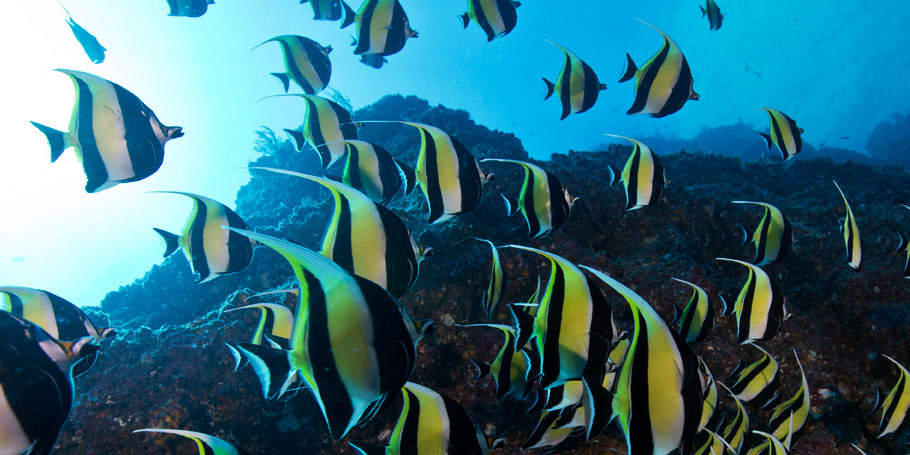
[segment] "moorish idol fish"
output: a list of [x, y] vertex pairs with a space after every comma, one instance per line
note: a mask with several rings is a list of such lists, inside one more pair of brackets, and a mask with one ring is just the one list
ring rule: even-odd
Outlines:
[[282, 395], [299, 373], [321, 409], [333, 439], [342, 439], [355, 424], [370, 420], [388, 396], [401, 388], [413, 372], [416, 362], [416, 342], [431, 323], [414, 321], [395, 298], [380, 286], [367, 279], [352, 274], [322, 255], [290, 242], [266, 235], [229, 228], [275, 250], [287, 259], [294, 271], [300, 286], [300, 301], [297, 307], [289, 351], [245, 343], [233, 344], [233, 348], [248, 360], [259, 378], [264, 396], [269, 400]]
[[642, 21], [659, 32], [664, 39], [664, 43], [660, 50], [639, 69], [634, 62], [629, 54], [627, 54], [627, 69], [619, 82], [624, 82], [630, 80], [634, 77], [636, 81], [635, 92], [635, 99], [627, 114], [648, 114], [657, 119], [678, 112], [688, 100], [698, 100], [699, 96], [693, 89], [694, 82], [688, 62], [675, 42], [665, 33], [653, 26]]
[[97, 346], [91, 343], [91, 337], [81, 338], [75, 341], [58, 341], [37, 325], [6, 312], [0, 312], [0, 331], [3, 335], [0, 345], [0, 414], [0, 453], [9, 454], [47, 455], [52, 452], [59, 433], [71, 410], [74, 396], [71, 373], [73, 365], [86, 356], [97, 352]]
[[[258, 309], [261, 313], [260, 321], [250, 343], [256, 345], [267, 345], [275, 348], [288, 349], [294, 322], [293, 312], [285, 305], [269, 303], [257, 303], [227, 310], [224, 312], [252, 309]], [[231, 353], [235, 360], [235, 372], [247, 363], [246, 359], [228, 343]]]
[[701, 429], [696, 437], [694, 455], [732, 455], [737, 452], [718, 434], [706, 428]]
[[742, 403], [731, 390], [721, 383], [718, 383], [725, 389], [734, 401], [737, 410], [734, 419], [722, 428], [723, 439], [728, 442], [737, 454], [741, 453], [746, 447], [746, 441], [749, 430], [750, 424], [749, 416]]
[[242, 235], [224, 229], [225, 226], [248, 230], [246, 223], [232, 210], [225, 205], [212, 199], [191, 193], [167, 191], [160, 191], [155, 193], [178, 194], [193, 199], [194, 208], [180, 236], [158, 228], [153, 228], [165, 241], [164, 257], [168, 257], [181, 248], [190, 264], [191, 269], [197, 278], [196, 283], [204, 283], [221, 275], [239, 272], [250, 264], [256, 244]]
[[668, 326], [654, 309], [645, 300], [632, 290], [598, 270], [585, 266], [581, 266], [608, 285], [625, 298], [631, 308], [634, 321], [634, 330], [630, 347], [620, 373], [612, 403], [612, 415], [619, 418], [630, 455], [648, 454], [665, 455], [678, 448], [688, 454], [699, 424], [703, 405], [702, 391], [698, 371], [699, 366], [697, 357], [685, 341]]
[[555, 83], [543, 78], [547, 91], [544, 100], [548, 99], [555, 93], [558, 97], [562, 105], [561, 121], [570, 115], [587, 111], [594, 105], [598, 97], [599, 92], [607, 88], [606, 84], [601, 83], [590, 66], [569, 50], [549, 40], [544, 40], [563, 50], [565, 58], [563, 67]]
[[561, 385], [567, 381], [583, 377], [598, 378], [598, 384], [610, 350], [610, 341], [613, 337], [612, 328], [612, 310], [599, 289], [576, 265], [559, 256], [545, 251], [518, 245], [507, 245], [502, 248], [513, 248], [532, 252], [549, 259], [551, 266], [550, 277], [534, 320], [533, 334], [542, 358], [542, 374], [540, 385], [546, 389]]
[[402, 169], [403, 163], [398, 163], [387, 150], [377, 145], [365, 141], [355, 140], [345, 140], [344, 170], [340, 181], [362, 192], [375, 202], [386, 204], [395, 196], [401, 187], [405, 186], [405, 194], [409, 193], [413, 188], [415, 177], [411, 177], [413, 169]]
[[463, 406], [448, 397], [419, 384], [407, 382], [401, 390], [403, 399], [402, 410], [391, 435], [389, 445], [385, 447], [359, 442], [348, 442], [360, 455], [483, 455], [489, 450], [493, 441], [485, 435], [480, 427]]
[[264, 44], [275, 41], [281, 45], [285, 62], [286, 72], [270, 73], [282, 82], [286, 94], [288, 90], [291, 79], [308, 95], [316, 95], [328, 86], [332, 69], [329, 54], [332, 50], [332, 46], [323, 46], [314, 40], [298, 35], [280, 35], [267, 40], [253, 48], [253, 50]]
[[398, 0], [366, 0], [361, 6], [357, 13], [355, 20], [357, 27], [357, 37], [354, 42], [355, 46], [354, 54], [362, 56], [361, 61], [371, 67], [380, 68], [385, 61], [383, 57], [395, 54], [402, 50], [408, 38], [418, 38], [418, 33], [410, 28], [408, 17]]
[[724, 317], [733, 312], [737, 321], [737, 341], [741, 344], [757, 341], [765, 341], [774, 337], [780, 331], [781, 323], [789, 317], [784, 306], [784, 299], [778, 287], [770, 278], [766, 272], [759, 267], [743, 261], [725, 258], [719, 258], [715, 260], [733, 262], [749, 268], [749, 275], [739, 294], [732, 309], [722, 300]]
[[343, 19], [341, 28], [345, 28], [354, 22], [355, 14], [354, 10], [343, 0], [301, 0], [300, 5], [309, 2], [313, 9], [314, 13], [314, 20], [331, 21], [337, 21]]
[[465, 30], [473, 19], [483, 30], [486, 35], [489, 42], [499, 37], [504, 36], [511, 32], [517, 24], [517, 7], [521, 6], [520, 2], [512, 0], [468, 0], [468, 11], [461, 16]]
[[[91, 337], [92, 341], [97, 344], [102, 340], [112, 337], [117, 334], [113, 328], [99, 327], [93, 323], [86, 313], [74, 304], [52, 293], [36, 289], [21, 287], [0, 287], [0, 309], [4, 310], [35, 324], [45, 330], [50, 336], [59, 340], [74, 340], [86, 337]], [[73, 366], [72, 377], [77, 377], [84, 373], [93, 365], [97, 358], [97, 352], [85, 352], [81, 359]]]
[[[778, 208], [770, 204], [761, 202], [741, 201], [731, 201], [735, 204], [750, 204], [762, 206], [765, 210], [762, 219], [753, 234], [751, 240], [754, 244], [756, 249], [755, 257], [752, 262], [759, 266], [784, 259], [790, 251], [793, 241], [793, 236], [791, 226], [788, 220]], [[745, 229], [740, 225], [744, 233], [744, 244], [748, 243], [748, 239], [745, 234]]]
[[207, 11], [208, 6], [214, 4], [214, 0], [166, 0], [170, 8], [169, 16], [195, 17], [199, 17], [205, 14]]
[[724, 17], [714, 0], [707, 0], [704, 7], [700, 6], [703, 17], [707, 16], [710, 26], [710, 30], [715, 31], [721, 28]]
[[348, 271], [373, 282], [386, 289], [398, 299], [415, 284], [419, 271], [419, 264], [433, 249], [417, 245], [406, 225], [395, 213], [383, 206], [375, 203], [362, 193], [342, 183], [319, 177], [272, 168], [250, 167], [257, 169], [299, 177], [315, 182], [330, 190], [335, 200], [334, 214], [323, 238], [321, 254]]
[[504, 270], [501, 264], [497, 248], [491, 241], [485, 239], [475, 238], [475, 240], [486, 243], [491, 247], [492, 253], [492, 265], [489, 285], [483, 296], [482, 304], [482, 308], [488, 320], [492, 320], [497, 312], [503, 296], [503, 289], [505, 278]]
[[[540, 373], [540, 356], [536, 349], [536, 343], [526, 347], [531, 328], [529, 323], [525, 327], [496, 324], [471, 324], [463, 327], [488, 327], [500, 330], [504, 336], [503, 344], [492, 364], [473, 359], [471, 361], [478, 370], [478, 380], [490, 374], [495, 382], [497, 399], [501, 399], [511, 395], [524, 396], [530, 386]], [[532, 323], [529, 317], [528, 322]]]
[[81, 45], [87, 55], [93, 63], [98, 64], [104, 62], [106, 48], [90, 33], [74, 21], [71, 15], [64, 5], [58, 1], [67, 16], [66, 20], [74, 35]]
[[346, 146], [342, 141], [348, 139], [358, 139], [357, 127], [354, 123], [349, 112], [337, 102], [318, 96], [302, 94], [277, 95], [279, 96], [297, 96], [303, 98], [307, 105], [307, 109], [304, 122], [303, 131], [284, 129], [294, 139], [298, 151], [301, 151], [306, 143], [310, 144], [320, 156], [323, 169], [326, 169], [343, 157], [346, 151]]
[[886, 355], [883, 356], [894, 363], [900, 369], [900, 377], [883, 402], [876, 408], [881, 409], [882, 415], [879, 426], [877, 439], [898, 431], [905, 419], [910, 408], [910, 372], [902, 365], [894, 359]]
[[706, 291], [693, 283], [683, 280], [675, 278], [670, 279], [689, 285], [693, 289], [693, 293], [688, 302], [681, 311], [678, 306], [674, 305], [674, 318], [671, 324], [679, 323], [679, 333], [687, 343], [695, 343], [703, 341], [708, 335], [713, 327], [714, 323], [714, 310]]
[[787, 448], [790, 444], [790, 441], [781, 441], [773, 435], [757, 430], [753, 430], [752, 433], [766, 438], [766, 441], [751, 448], [746, 455], [788, 455], [789, 452]]
[[[907, 239], [902, 232], [898, 232], [900, 240], [900, 244], [896, 250], [896, 252], [904, 252], [906, 255], [905, 262], [905, 266], [903, 270], [902, 276], [905, 278], [910, 278], [910, 243]], [[901, 206], [910, 210], [910, 206], [901, 204]]]
[[595, 383], [590, 383], [586, 378], [565, 383], [580, 389], [579, 401], [571, 405], [543, 413], [532, 433], [522, 447], [528, 449], [547, 448], [547, 453], [555, 453], [574, 449], [598, 434], [605, 428], [610, 421], [610, 402], [612, 395]]
[[800, 152], [802, 148], [802, 143], [801, 134], [805, 131], [796, 125], [795, 121], [785, 114], [778, 110], [770, 108], [760, 108], [768, 112], [770, 119], [770, 134], [763, 133], [759, 133], [766, 141], [770, 150], [773, 144], [777, 146], [781, 154], [784, 161], [788, 160]]
[[109, 188], [119, 183], [139, 181], [148, 177], [160, 168], [164, 157], [164, 145], [167, 141], [183, 136], [182, 127], [167, 127], [158, 120], [153, 111], [133, 94], [117, 84], [91, 74], [72, 70], [57, 69], [72, 79], [75, 87], [76, 97], [70, 121], [69, 132], [63, 132], [35, 122], [30, 122], [46, 136], [51, 148], [51, 162], [55, 162], [67, 147], [73, 146], [87, 176], [86, 192], [91, 193]]
[[843, 199], [845, 205], [846, 215], [843, 223], [840, 229], [843, 234], [846, 248], [848, 265], [855, 270], [860, 270], [862, 255], [860, 239], [860, 232], [851, 208], [844, 194], [835, 180], [834, 183]]
[[779, 393], [779, 367], [777, 361], [766, 351], [754, 343], [748, 343], [763, 353], [760, 359], [747, 366], [741, 359], [728, 376], [726, 381], [731, 383], [729, 390], [743, 403], [763, 406], [775, 400]]
[[518, 164], [524, 169], [525, 177], [520, 194], [517, 200], [503, 195], [509, 216], [520, 210], [528, 225], [530, 235], [535, 238], [545, 235], [561, 226], [569, 217], [573, 206], [579, 198], [571, 196], [566, 188], [555, 175], [531, 163], [517, 160], [489, 158], [480, 162], [500, 162]]
[[769, 424], [769, 430], [777, 439], [788, 442], [785, 445], [788, 450], [791, 448], [790, 441], [794, 441], [801, 436], [808, 417], [811, 404], [809, 386], [801, 363], [794, 349], [794, 355], [797, 361], [801, 374], [801, 386], [791, 398], [781, 403], [774, 408]]
[[646, 145], [634, 139], [622, 136], [607, 134], [609, 136], [626, 139], [634, 144], [633, 150], [622, 171], [621, 180], [625, 189], [627, 200], [625, 210], [630, 211], [658, 203], [663, 190], [668, 183], [664, 170], [657, 155]]
[[241, 448], [237, 448], [223, 440], [210, 435], [192, 431], [169, 429], [147, 428], [132, 431], [135, 433], [145, 432], [175, 434], [193, 440], [197, 446], [200, 455], [252, 455], [251, 453]]
[[717, 384], [713, 376], [704, 361], [699, 356], [699, 363], [702, 370], [704, 370], [702, 385], [703, 403], [701, 417], [698, 427], [698, 432], [706, 428], [714, 415], [717, 405], [719, 397], [717, 388]]

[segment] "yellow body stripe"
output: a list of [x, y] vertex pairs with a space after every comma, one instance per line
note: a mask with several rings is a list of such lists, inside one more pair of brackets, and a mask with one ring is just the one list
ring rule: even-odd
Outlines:
[[59, 330], [57, 326], [55, 313], [51, 302], [46, 293], [35, 289], [20, 287], [2, 287], [0, 290], [0, 310], [12, 312], [10, 293], [15, 294], [22, 302], [22, 307], [23, 313], [21, 317], [39, 326], [55, 339], [59, 337]]
[[[884, 356], [894, 363], [900, 370], [901, 376], [895, 386], [889, 393], [881, 407], [882, 411], [882, 420], [880, 424], [881, 429], [878, 438], [885, 436], [894, 432], [901, 426], [910, 408], [910, 372], [901, 364], [889, 356]], [[885, 414], [893, 404], [895, 399], [898, 403], [885, 426]], [[902, 380], [903, 384], [903, 390], [901, 395], [897, 397], [897, 389]]]

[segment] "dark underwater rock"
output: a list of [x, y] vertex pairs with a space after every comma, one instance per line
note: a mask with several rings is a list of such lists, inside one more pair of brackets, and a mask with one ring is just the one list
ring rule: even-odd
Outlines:
[[[731, 303], [747, 277], [741, 268], [716, 263], [716, 256], [751, 260], [754, 249], [741, 246], [740, 222], [751, 231], [761, 218], [761, 209], [731, 204], [732, 200], [766, 201], [779, 207], [791, 221], [795, 238], [793, 253], [781, 263], [763, 267], [780, 287], [794, 315], [773, 340], [762, 344], [780, 363], [783, 397], [791, 397], [800, 382], [792, 350], [799, 352], [811, 388], [812, 408], [805, 435], [795, 444], [793, 454], [853, 454], [849, 443], [862, 441], [870, 455], [895, 452], [909, 432], [870, 448], [878, 416], [866, 417], [874, 401], [873, 383], [888, 391], [898, 374], [879, 354], [910, 362], [910, 281], [900, 278], [905, 256], [894, 252], [897, 230], [910, 231], [910, 214], [895, 204], [910, 203], [910, 175], [900, 169], [818, 159], [750, 161], [705, 154], [670, 153], [655, 146], [671, 182], [658, 205], [625, 213], [622, 186], [609, 187], [609, 165], [619, 172], [631, 148], [612, 145], [608, 150], [559, 154], [537, 163], [557, 176], [579, 200], [568, 223], [545, 238], [531, 240], [521, 216], [506, 217], [498, 192], [517, 195], [523, 174], [516, 166], [488, 166], [497, 174], [476, 210], [436, 226], [427, 226], [425, 201], [419, 191], [391, 203], [422, 243], [433, 247], [436, 253], [423, 262], [416, 286], [401, 300], [415, 317], [434, 319], [438, 328], [418, 345], [419, 363], [412, 380], [438, 390], [464, 405], [492, 436], [506, 438], [508, 447], [492, 453], [515, 455], [537, 419], [523, 414], [527, 404], [512, 400], [498, 405], [490, 378], [478, 381], [468, 359], [493, 360], [501, 337], [496, 330], [456, 327], [455, 323], [484, 322], [480, 302], [489, 274], [489, 249], [480, 243], [456, 243], [468, 236], [486, 237], [498, 245], [517, 243], [551, 251], [575, 262], [603, 270], [639, 293], [667, 319], [688, 299], [689, 289], [668, 279], [673, 276], [700, 284], [713, 296], [722, 292]], [[292, 272], [280, 255], [261, 247], [245, 271], [196, 286], [183, 256], [172, 256], [135, 283], [108, 295], [101, 307], [121, 336], [105, 345], [95, 367], [76, 381], [77, 404], [60, 440], [58, 454], [193, 453], [191, 443], [174, 438], [130, 435], [132, 429], [160, 426], [208, 432], [260, 454], [320, 454], [353, 453], [344, 443], [331, 441], [317, 406], [306, 390], [287, 400], [266, 403], [250, 366], [233, 373], [233, 360], [223, 342], [249, 340], [259, 314], [221, 311], [244, 305], [249, 294], [293, 285]], [[331, 198], [315, 184], [254, 171], [252, 180], [238, 192], [237, 210], [253, 229], [291, 239], [316, 250], [331, 212]], [[402, 119], [435, 125], [452, 134], [478, 155], [528, 159], [517, 138], [476, 125], [465, 112], [436, 107], [414, 97], [390, 96], [357, 113], [356, 120]], [[533, 293], [538, 275], [547, 282], [547, 261], [528, 253], [505, 248], [500, 253], [507, 276], [505, 302], [523, 302]], [[752, 356], [750, 348], [735, 345], [735, 321], [728, 316], [696, 350], [721, 381], [741, 356]], [[298, 151], [266, 130], [257, 145], [263, 154], [252, 166], [270, 166], [315, 173], [320, 166], [312, 150]], [[366, 124], [360, 133], [413, 164], [420, 136], [409, 126]], [[838, 180], [849, 199], [862, 234], [864, 263], [861, 273], [848, 268], [838, 220], [845, 210], [831, 179]], [[371, 423], [352, 432], [350, 439], [385, 442], [400, 405], [395, 401]], [[595, 454], [626, 450], [621, 436], [612, 425], [607, 432], [572, 453]], [[630, 311], [617, 294], [604, 290], [621, 328], [630, 330]], [[764, 429], [771, 412], [749, 408], [755, 429]], [[294, 305], [293, 295], [270, 298]], [[721, 408], [729, 408], [730, 401], [721, 397]], [[506, 322], [504, 308], [497, 319]]]

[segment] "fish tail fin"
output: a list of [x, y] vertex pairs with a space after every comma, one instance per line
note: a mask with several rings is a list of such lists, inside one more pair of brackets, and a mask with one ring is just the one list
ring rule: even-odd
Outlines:
[[473, 359], [470, 359], [471, 363], [477, 368], [478, 374], [475, 379], [480, 379], [490, 374], [491, 370], [491, 365], [485, 362]]
[[772, 139], [770, 135], [765, 133], [759, 133], [765, 140], [767, 143], [769, 151], [772, 147]]
[[466, 11], [465, 13], [458, 17], [462, 20], [463, 26], [466, 30], [470, 22], [470, 17], [469, 15]]
[[517, 199], [507, 196], [501, 193], [501, 196], [504, 201], [506, 210], [507, 216], [512, 216], [516, 214], [519, 210], [519, 204]]
[[297, 130], [287, 129], [283, 129], [287, 134], [292, 137], [295, 143], [297, 151], [301, 151], [303, 149], [306, 142], [306, 140], [302, 132]]
[[895, 251], [897, 252], [904, 251], [908, 249], [908, 241], [906, 237], [902, 232], [898, 231], [899, 239], [899, 245]]
[[545, 78], [542, 78], [542, 79], [546, 86], [546, 93], [544, 99], [545, 100], [549, 99], [554, 93], [555, 91], [555, 84]]
[[740, 223], [738, 225], [741, 230], [743, 235], [743, 239], [741, 245], [742, 246], [744, 246], [749, 243], [749, 238], [748, 233], [744, 226]]
[[285, 350], [245, 343], [226, 343], [229, 347], [235, 350], [250, 363], [261, 383], [263, 394], [267, 400], [278, 398], [287, 390], [297, 371], [291, 367], [289, 352]]
[[66, 147], [65, 132], [60, 131], [35, 122], [30, 122], [45, 135], [49, 143], [51, 150], [51, 163], [55, 162], [63, 152]]
[[627, 62], [626, 69], [623, 75], [619, 81], [621, 83], [630, 80], [634, 77], [638, 70], [638, 68], [631, 56], [627, 52]]
[[699, 6], [699, 7], [701, 11], [703, 18], [706, 15], [706, 11], [704, 7], [700, 5]]
[[386, 447], [379, 445], [370, 443], [349, 441], [348, 444], [354, 449], [357, 454], [362, 455], [386, 455]]
[[340, 28], [344, 29], [349, 26], [353, 23], [356, 17], [356, 13], [347, 2], [341, 1], [344, 11], [344, 19], [342, 23]]
[[237, 348], [236, 348], [230, 343], [225, 343], [235, 361], [235, 366], [233, 371], [236, 373], [242, 367], [249, 363], [246, 359]]
[[417, 181], [415, 169], [399, 160], [395, 160], [396, 164], [397, 164], [405, 184], [405, 195], [409, 194], [413, 191], [416, 186]]
[[283, 85], [286, 94], [289, 90], [290, 79], [286, 73], [279, 73], [275, 72], [277, 73], [272, 73], [270, 74], [280, 80]]
[[179, 247], [179, 241], [180, 237], [174, 234], [159, 228], [152, 228], [165, 240], [165, 251], [163, 257], [167, 257], [174, 253]]

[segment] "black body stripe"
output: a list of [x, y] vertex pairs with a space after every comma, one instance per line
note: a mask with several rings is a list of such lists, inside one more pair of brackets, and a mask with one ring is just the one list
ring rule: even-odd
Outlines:
[[408, 18], [403, 8], [398, 0], [394, 0], [393, 10], [391, 20], [383, 49], [382, 55], [392, 55], [402, 50], [408, 37], [409, 30], [407, 28]]
[[[159, 169], [163, 162], [164, 156], [164, 147], [156, 135], [151, 122], [159, 123], [153, 111], [132, 93], [115, 83], [111, 83], [116, 93], [121, 110], [126, 145], [132, 169], [135, 175], [131, 178], [125, 180], [130, 182], [141, 180], [151, 175]], [[167, 128], [161, 126], [162, 132]]]
[[[253, 246], [250, 240], [244, 236], [234, 231], [228, 231], [228, 241], [229, 261], [227, 269], [224, 273], [234, 273], [243, 269], [250, 264], [253, 254]], [[248, 230], [248, 226], [240, 217], [237, 213], [225, 206], [223, 206], [229, 226], [240, 229]]]
[[594, 378], [595, 384], [602, 384], [604, 373], [603, 368], [607, 361], [610, 351], [610, 341], [615, 335], [612, 330], [612, 310], [602, 293], [592, 279], [586, 275], [585, 277], [591, 297], [592, 313], [591, 324], [589, 328], [588, 355], [587, 362], [583, 373], [585, 377]]
[[[445, 411], [449, 419], [449, 436], [448, 440], [449, 444], [445, 453], [472, 455], [482, 455], [486, 450], [485, 438], [481, 433], [475, 421], [463, 406], [451, 399], [445, 396], [440, 394], [444, 403]], [[481, 440], [484, 440], [484, 446], [481, 448]]]
[[775, 115], [771, 114], [771, 132], [776, 140], [777, 142], [778, 148], [782, 156], [782, 159], [786, 160], [788, 157], [788, 152], [786, 148], [786, 144], [784, 140], [780, 126]]
[[741, 343], [751, 336], [750, 331], [750, 327], [756, 287], [757, 277], [755, 273], [750, 269], [747, 292], [746, 293], [743, 300], [742, 310], [739, 316], [739, 321], [737, 335], [737, 342]]
[[903, 395], [906, 384], [905, 376], [902, 373], [898, 382], [895, 387], [896, 391], [894, 397], [894, 398], [887, 409], [883, 411], [883, 421], [890, 423], [892, 419], [894, 419], [897, 408], [902, 395]]
[[572, 61], [568, 53], [564, 51], [565, 55], [565, 59], [563, 69], [560, 75], [560, 93], [558, 94], [562, 105], [562, 111], [561, 120], [562, 120], [569, 116], [572, 112], [571, 100], [572, 96], [571, 77], [573, 68], [572, 65]]
[[502, 34], [504, 35], [509, 33], [516, 27], [518, 18], [516, 8], [514, 5], [513, 0], [496, 0], [497, 8], [505, 28]]
[[772, 222], [772, 214], [769, 208], [765, 207], [765, 212], [760, 225], [759, 239], [756, 245], [756, 255], [753, 261], [753, 264], [758, 264], [763, 261], [769, 256], [766, 251], [768, 238], [770, 234], [770, 229]]
[[785, 114], [783, 114], [789, 126], [794, 142], [795, 148], [794, 155], [800, 152], [802, 147], [801, 133], [795, 121], [791, 118]]
[[500, 368], [496, 382], [497, 392], [496, 394], [498, 399], [502, 399], [510, 390], [511, 386], [511, 379], [510, 375], [513, 358], [515, 354], [515, 340], [513, 335], [507, 332], [505, 338], [505, 343], [503, 347], [503, 354], [500, 363]]
[[3, 292], [8, 296], [10, 303], [10, 313], [22, 317], [24, 313], [24, 305], [20, 297], [16, 293], [5, 291], [7, 292]]
[[352, 216], [350, 206], [348, 199], [344, 197], [339, 197], [338, 202], [339, 219], [337, 223], [335, 240], [331, 247], [332, 256], [332, 260], [346, 270], [353, 274], [356, 274], [352, 248], [353, 236]]
[[584, 94], [582, 107], [577, 113], [585, 112], [591, 108], [596, 102], [601, 89], [599, 80], [591, 67], [586, 62], [582, 61], [582, 65], [584, 77]]
[[690, 339], [690, 333], [692, 330], [692, 324], [694, 320], [698, 298], [698, 293], [695, 291], [683, 310], [683, 317], [680, 321], [680, 332], [685, 339]]
[[649, 454], [653, 452], [654, 445], [652, 435], [649, 405], [649, 387], [648, 383], [649, 365], [648, 359], [649, 355], [649, 347], [647, 337], [648, 330], [647, 322], [642, 314], [638, 313], [638, 321], [639, 325], [636, 329], [642, 332], [637, 338], [637, 343], [632, 361], [630, 384], [630, 414], [628, 428], [629, 450], [631, 454]]
[[746, 374], [741, 374], [736, 378], [736, 382], [729, 389], [737, 395], [741, 394], [749, 383], [753, 381], [771, 362], [770, 356], [763, 354], [763, 358], [759, 362], [757, 366]]
[[629, 180], [626, 184], [626, 190], [627, 202], [625, 208], [626, 211], [638, 205], [638, 178], [640, 162], [642, 158], [642, 152], [639, 145], [635, 144], [633, 151], [632, 161], [629, 174]]
[[204, 232], [207, 216], [207, 206], [203, 201], [194, 197], [193, 200], [195, 205], [196, 213], [191, 225], [189, 238], [192, 256], [191, 260], [194, 271], [198, 274], [198, 280], [200, 281], [205, 279], [210, 275], [210, 271], [206, 257], [207, 253], [204, 248]]
[[657, 155], [652, 151], [651, 155], [653, 172], [652, 177], [652, 189], [651, 196], [648, 202], [648, 205], [652, 205], [657, 203], [661, 197], [665, 182], [664, 175], [664, 170]]
[[325, 145], [325, 139], [321, 127], [320, 118], [321, 114], [313, 101], [309, 99], [305, 99], [307, 104], [307, 115], [305, 121], [313, 143], [311, 146], [314, 146], [320, 157], [323, 169], [327, 167], [331, 160], [331, 155], [327, 145]]
[[461, 205], [457, 213], [463, 213], [472, 210], [479, 204], [482, 194], [482, 183], [476, 159], [463, 144], [453, 137], [450, 137], [452, 143], [456, 154], [459, 171], [458, 177], [461, 193]]
[[331, 77], [332, 68], [330, 58], [323, 51], [320, 45], [316, 42], [307, 38], [299, 37], [303, 39], [302, 45], [308, 57], [310, 63], [320, 79], [321, 87], [313, 87], [314, 90], [318, 91], [328, 85]]
[[478, 24], [482, 29], [487, 36], [488, 42], [493, 40], [496, 37], [495, 32], [492, 28], [488, 18], [486, 17], [485, 12], [482, 5], [482, 0], [470, 0], [473, 5], [475, 14]]
[[762, 335], [761, 340], [769, 340], [775, 336], [779, 331], [783, 320], [783, 297], [778, 287], [774, 282], [770, 282], [772, 290], [772, 299], [767, 317], [767, 323], [765, 331]]
[[555, 273], [553, 277], [553, 286], [546, 317], [546, 323], [547, 327], [543, 342], [542, 357], [543, 362], [542, 371], [541, 386], [546, 387], [556, 381], [560, 372], [559, 341], [560, 337], [563, 308], [565, 301], [565, 277], [562, 268], [554, 262], [552, 266]]
[[383, 204], [389, 202], [397, 193], [401, 187], [402, 181], [398, 168], [391, 154], [385, 149], [377, 145], [373, 145], [373, 149], [377, 160], [380, 180], [382, 187]]
[[[315, 95], [317, 91], [301, 72], [299, 68], [300, 63], [295, 60], [291, 48], [286, 42], [279, 40], [283, 52], [288, 63], [287, 69], [290, 73], [289, 75], [302, 89], [307, 95]], [[309, 58], [310, 53], [305, 44], [307, 43], [298, 37], [294, 39], [305, 49]]]
[[542, 439], [546, 432], [560, 416], [561, 413], [553, 412], [546, 412], [541, 418], [527, 440], [522, 446], [522, 448], [526, 449], [538, 443]]
[[[269, 335], [273, 333], [275, 320], [274, 312], [270, 309], [263, 308], [263, 335]], [[269, 343], [265, 343], [265, 345], [270, 345]]]
[[87, 83], [75, 76], [71, 76], [78, 87], [78, 109], [76, 130], [77, 138], [82, 155], [82, 165], [87, 178], [86, 191], [92, 193], [105, 183], [108, 179], [108, 174], [96, 142], [93, 121], [93, 96]]
[[787, 257], [789, 253], [792, 246], [792, 229], [788, 219], [782, 215], [783, 221], [783, 236], [781, 240], [776, 260], [779, 261]]
[[401, 389], [411, 375], [416, 364], [416, 347], [406, 326], [403, 318], [408, 317], [403, 307], [385, 289], [369, 280], [355, 275], [354, 277], [363, 295], [365, 303], [368, 307], [372, 322], [374, 337], [373, 343], [380, 376], [380, 388], [384, 394]]
[[541, 233], [542, 227], [539, 221], [538, 215], [535, 209], [535, 201], [536, 175], [530, 168], [525, 168], [526, 178], [523, 205], [523, 213], [526, 219], [531, 237], [535, 237]]
[[418, 261], [411, 243], [410, 233], [403, 221], [392, 211], [381, 205], [376, 205], [384, 231], [386, 243], [385, 247], [386, 255], [385, 259], [387, 278], [387, 290], [394, 296], [399, 298], [403, 295], [413, 286], [418, 276]]
[[363, 192], [365, 188], [361, 178], [359, 166], [359, 149], [355, 145], [348, 143], [346, 146], [346, 151], [348, 155], [348, 159], [347, 166], [349, 170], [348, 178], [350, 186]]
[[41, 291], [47, 295], [53, 309], [58, 332], [58, 339], [64, 341], [74, 340], [89, 335], [84, 322], [84, 314], [72, 303], [52, 293], [45, 291]]
[[326, 100], [334, 112], [339, 122], [339, 128], [344, 139], [358, 139], [358, 134], [357, 128], [354, 123], [350, 113], [342, 106], [331, 100]]
[[633, 114], [642, 111], [645, 107], [649, 98], [652, 85], [661, 67], [664, 63], [669, 53], [669, 44], [665, 38], [665, 43], [639, 80], [635, 95], [635, 99], [632, 106], [627, 112], [627, 114]]
[[417, 454], [420, 453], [418, 443], [418, 435], [420, 434], [419, 421], [419, 416], [421, 409], [418, 397], [408, 389], [402, 389], [402, 393], [407, 395], [409, 407], [401, 433], [401, 440], [399, 445], [401, 453]]
[[202, 444], [203, 448], [203, 454], [206, 455], [214, 455], [214, 451], [212, 447], [207, 443], [203, 442]]
[[661, 108], [658, 113], [654, 114], [653, 117], [660, 118], [674, 113], [680, 110], [689, 98], [691, 86], [693, 82], [690, 68], [686, 59], [682, 56], [682, 62], [679, 74], [676, 83], [673, 87], [670, 95]]
[[549, 190], [551, 213], [551, 221], [552, 229], [556, 229], [566, 222], [570, 214], [570, 208], [568, 202], [565, 197], [565, 188], [556, 176], [546, 171], [547, 183]]
[[429, 219], [430, 224], [440, 218], [445, 212], [443, 205], [442, 191], [439, 182], [439, 171], [437, 161], [437, 153], [435, 141], [428, 131], [420, 127], [420, 130], [425, 148], [425, 163], [426, 187], [430, 212]]
[[373, 20], [373, 16], [379, 0], [367, 0], [364, 7], [360, 25], [358, 32], [357, 46], [354, 51], [355, 56], [356, 55], [362, 54], [370, 49], [372, 44], [372, 38], [370, 35], [371, 24]]
[[691, 444], [697, 433], [703, 407], [703, 398], [698, 371], [699, 363], [697, 356], [680, 336], [674, 332], [670, 331], [679, 353], [683, 366], [683, 381], [681, 390], [684, 409], [684, 420], [681, 438], [681, 447], [682, 453], [690, 453]]

